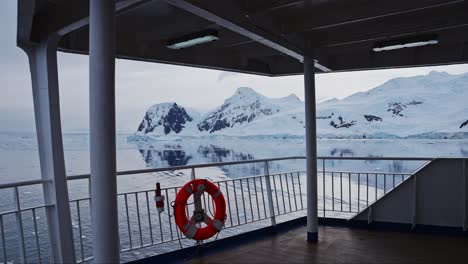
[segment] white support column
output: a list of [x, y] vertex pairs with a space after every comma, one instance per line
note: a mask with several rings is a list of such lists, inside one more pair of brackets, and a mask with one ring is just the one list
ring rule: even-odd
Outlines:
[[90, 0], [89, 66], [90, 112], [90, 138], [91, 192], [91, 213], [93, 237], [94, 263], [120, 263], [120, 245], [118, 223], [116, 166], [116, 135], [115, 110], [115, 0], [102, 0], [98, 1]]
[[307, 241], [312, 242], [318, 241], [318, 211], [317, 176], [317, 152], [316, 129], [316, 107], [315, 84], [314, 59], [309, 57], [304, 57], [304, 74], [305, 96], [305, 110], [306, 132], [307, 180]]
[[54, 206], [46, 207], [46, 213], [49, 230], [49, 236], [51, 244], [51, 261], [55, 263], [71, 263], [75, 261], [72, 227], [65, 167], [62, 137], [59, 96], [58, 72], [57, 67], [57, 54], [56, 50], [59, 36], [51, 36], [36, 46], [32, 47], [23, 47], [28, 56], [30, 65], [34, 107], [41, 172], [42, 178], [47, 181], [43, 186], [45, 204]]

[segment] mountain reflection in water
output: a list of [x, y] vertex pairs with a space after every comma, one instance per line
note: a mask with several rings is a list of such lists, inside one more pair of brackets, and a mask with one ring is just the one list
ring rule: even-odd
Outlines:
[[[295, 156], [305, 156], [305, 148], [304, 139], [297, 138], [293, 139], [272, 138], [247, 139], [230, 138], [226, 139], [186, 139], [175, 141], [133, 142], [137, 147], [147, 167], [152, 168], [159, 168], [186, 165], [247, 160]], [[401, 173], [399, 172], [408, 172], [417, 168], [421, 162], [397, 161], [380, 161], [371, 159], [380, 157], [468, 157], [468, 141], [458, 141], [430, 140], [430, 144], [423, 140], [318, 140], [318, 155], [332, 157], [369, 157], [370, 159], [362, 161], [330, 159], [325, 162], [326, 169], [343, 170], [357, 172], [371, 172], [375, 171]], [[219, 169], [224, 171], [228, 177], [237, 177], [262, 174], [264, 164], [254, 163], [232, 166], [223, 166]], [[305, 170], [305, 160], [292, 160], [290, 161], [273, 162], [269, 163], [271, 173], [278, 172]], [[319, 161], [319, 171], [323, 161]]]

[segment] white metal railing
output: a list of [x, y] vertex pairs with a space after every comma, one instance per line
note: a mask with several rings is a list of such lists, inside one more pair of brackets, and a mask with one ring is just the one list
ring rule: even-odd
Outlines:
[[[306, 209], [305, 170], [298, 170], [270, 174], [270, 167], [273, 162], [283, 162], [289, 160], [302, 160], [306, 157], [279, 158], [226, 162], [117, 172], [119, 176], [183, 170], [189, 170], [194, 178], [198, 168], [216, 167], [255, 163], [263, 164], [263, 174], [261, 175], [223, 180], [215, 182], [224, 193], [227, 204], [227, 218], [224, 229], [221, 233], [232, 234], [245, 231], [247, 225], [251, 229], [259, 225], [275, 225], [279, 217], [293, 218]], [[372, 157], [318, 157], [320, 167], [318, 173], [319, 212], [324, 216], [348, 218], [364, 209], [410, 176], [412, 172], [393, 173], [389, 172], [337, 170], [327, 169], [327, 162], [342, 160], [343, 161], [415, 161], [426, 164], [432, 160], [427, 158], [404, 158], [392, 157], [388, 158]], [[48, 262], [50, 246], [45, 211], [55, 206], [42, 204], [24, 207], [19, 189], [36, 187], [41, 190], [45, 180], [32, 180], [0, 185], [0, 191], [13, 190], [13, 199], [1, 197], [5, 203], [0, 209], [1, 254], [0, 263], [15, 261], [23, 263], [30, 262], [35, 263]], [[153, 203], [154, 188], [118, 193], [121, 248], [123, 253], [182, 240], [181, 245], [189, 243], [177, 229], [171, 210], [171, 204], [180, 186], [174, 186], [161, 189], [166, 198], [166, 209], [162, 214], [158, 214]], [[77, 262], [92, 260], [92, 244], [90, 220], [90, 201], [89, 192], [87, 197], [70, 200], [70, 207], [73, 221], [75, 242], [75, 253]], [[87, 180], [89, 189], [89, 174], [68, 176], [69, 181]], [[204, 208], [211, 212], [213, 207], [209, 199], [203, 197]], [[189, 204], [187, 211], [193, 209]]]

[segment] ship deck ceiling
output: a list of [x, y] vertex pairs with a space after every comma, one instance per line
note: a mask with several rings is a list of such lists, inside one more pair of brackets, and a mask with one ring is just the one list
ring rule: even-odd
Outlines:
[[380, 263], [468, 263], [468, 241], [466, 237], [437, 234], [428, 234], [405, 232], [360, 229], [341, 227], [319, 226], [319, 243], [306, 243], [306, 227], [300, 227], [268, 237], [229, 248], [225, 250], [190, 260], [190, 263]]
[[[255, 0], [229, 0], [223, 1], [201, 0], [117, 0], [117, 58], [184, 65], [273, 76], [303, 74], [302, 56], [312, 56], [322, 65], [334, 71], [340, 71], [464, 63], [468, 62], [468, 2], [460, 0], [309, 0], [277, 0], [273, 1]], [[18, 45], [25, 46], [37, 43], [55, 31], [63, 35], [58, 47], [60, 51], [87, 54], [89, 49], [89, 1], [77, 0], [18, 0]], [[168, 40], [208, 29], [218, 31], [219, 40], [181, 50], [171, 50], [166, 47]], [[438, 44], [383, 52], [371, 51], [380, 42], [429, 35], [437, 39]]]

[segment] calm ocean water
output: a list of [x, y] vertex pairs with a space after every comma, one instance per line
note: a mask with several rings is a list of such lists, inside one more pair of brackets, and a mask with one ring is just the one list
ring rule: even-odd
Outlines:
[[[193, 139], [165, 141], [136, 142], [127, 140], [128, 134], [119, 134], [117, 138], [117, 163], [119, 171], [149, 168], [157, 168], [193, 164], [305, 155], [304, 138], [252, 138], [248, 139], [228, 138]], [[318, 140], [318, 156], [349, 157], [468, 157], [468, 140], [419, 140]], [[19, 133], [0, 133], [0, 183], [36, 179], [40, 178], [40, 168], [35, 134]], [[170, 171], [163, 173], [152, 173], [119, 177], [118, 184], [119, 192], [145, 190], [152, 189], [157, 180], [165, 187], [182, 185], [190, 179], [190, 171]], [[64, 142], [66, 170], [68, 176], [89, 173], [89, 139], [87, 134], [65, 134], [63, 138]], [[326, 169], [342, 170], [357, 172], [410, 172], [419, 166], [422, 162], [384, 161], [335, 161], [326, 161]], [[263, 174], [263, 164], [246, 164], [242, 165], [196, 169], [197, 177], [211, 179], [212, 181]], [[14, 217], [5, 217], [7, 246], [9, 252], [8, 261], [16, 260], [17, 235]], [[42, 202], [42, 190], [37, 186], [33, 188], [20, 188], [20, 196], [23, 207], [37, 205]], [[301, 160], [293, 161], [271, 162], [270, 173], [274, 173], [305, 170], [305, 162]], [[89, 256], [91, 252], [91, 231], [88, 211], [84, 207], [81, 216], [84, 223], [82, 237], [85, 243], [84, 253]], [[69, 182], [70, 199], [87, 197], [88, 192], [87, 180]], [[47, 242], [47, 237], [45, 215], [38, 212], [37, 219], [43, 259], [47, 258]], [[27, 243], [29, 257], [34, 258], [34, 243], [29, 243], [35, 239], [31, 215], [24, 214]], [[0, 211], [12, 209], [13, 193], [11, 189], [0, 191]], [[72, 208], [73, 227], [75, 234], [78, 228], [76, 210]], [[123, 259], [128, 260], [140, 257], [141, 252], [133, 252]], [[160, 252], [174, 248], [174, 244], [169, 244], [157, 247]], [[127, 238], [124, 232], [121, 236], [123, 247]], [[150, 255], [155, 253], [154, 249], [143, 254]], [[134, 214], [135, 208], [130, 208], [130, 213]], [[145, 228], [142, 232], [149, 232]], [[125, 215], [120, 216], [125, 220]]]
[[[275, 138], [241, 139], [231, 138], [191, 139], [176, 141], [133, 142], [127, 140], [128, 134], [119, 134], [117, 138], [117, 162], [118, 170], [129, 170], [215, 162], [305, 155], [304, 138]], [[432, 140], [428, 139], [408, 140], [398, 140], [318, 140], [318, 156], [377, 157], [388, 157], [392, 156], [405, 157], [468, 157], [468, 140]], [[34, 134], [20, 133], [0, 133], [0, 183], [41, 178], [36, 138]], [[87, 134], [64, 134], [64, 140], [65, 158], [67, 175], [72, 175], [89, 173], [89, 139]], [[235, 177], [243, 171], [248, 173], [249, 169], [233, 169], [220, 169], [219, 173], [227, 177]], [[397, 169], [386, 166], [379, 168], [375, 165], [373, 169]], [[273, 168], [281, 170], [281, 165]], [[251, 168], [250, 172], [255, 172], [255, 168]], [[354, 166], [351, 164], [346, 164], [342, 166]]]

